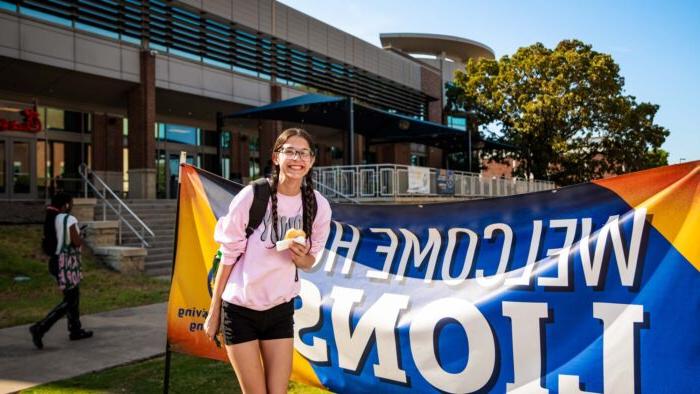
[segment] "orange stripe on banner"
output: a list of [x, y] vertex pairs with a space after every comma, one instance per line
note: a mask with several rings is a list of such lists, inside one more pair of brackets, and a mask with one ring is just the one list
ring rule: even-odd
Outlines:
[[651, 217], [651, 223], [696, 269], [700, 270], [700, 243], [698, 239], [700, 235], [700, 160], [687, 163], [643, 171], [612, 178], [592, 182], [612, 190], [627, 202], [632, 208], [646, 208], [648, 213]]
[[320, 382], [312, 367], [308, 361], [300, 354], [295, 350], [293, 354], [293, 368], [291, 378], [290, 376], [291, 380], [308, 385], [326, 389]]
[[210, 299], [207, 289], [207, 276], [218, 247], [213, 238], [216, 219], [210, 206], [200, 178], [195, 168], [188, 166], [182, 166], [179, 200], [179, 216], [177, 240], [178, 244], [175, 266], [168, 307], [168, 339], [173, 346], [173, 350], [193, 355], [226, 361], [227, 357], [224, 348], [217, 348], [197, 326], [192, 329], [191, 325], [205, 322], [203, 316], [178, 317], [178, 312], [181, 308], [186, 312], [208, 311]]

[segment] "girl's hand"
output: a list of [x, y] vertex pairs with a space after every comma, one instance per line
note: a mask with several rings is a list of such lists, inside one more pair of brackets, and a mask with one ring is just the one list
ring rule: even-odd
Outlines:
[[219, 329], [220, 325], [220, 309], [217, 308], [210, 312], [205, 320], [203, 327], [205, 333], [207, 337], [211, 340], [215, 337]]
[[292, 260], [296, 266], [303, 269], [310, 268], [313, 264], [315, 260], [313, 256], [309, 255], [310, 246], [307, 244], [301, 244], [291, 241], [289, 250], [290, 250], [292, 254]]

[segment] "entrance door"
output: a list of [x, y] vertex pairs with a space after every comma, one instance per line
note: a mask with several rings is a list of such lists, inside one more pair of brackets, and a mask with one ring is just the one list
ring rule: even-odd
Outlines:
[[37, 197], [36, 188], [36, 139], [17, 138], [11, 137], [0, 140], [0, 196], [9, 199], [33, 199]]

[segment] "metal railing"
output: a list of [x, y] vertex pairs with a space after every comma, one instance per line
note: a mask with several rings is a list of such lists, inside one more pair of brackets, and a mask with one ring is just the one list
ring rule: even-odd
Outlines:
[[394, 164], [373, 164], [369, 165], [335, 166], [315, 167], [313, 176], [316, 187], [323, 195], [332, 200], [341, 202], [345, 200], [356, 202], [387, 202], [403, 200], [407, 201], [420, 198], [425, 199], [482, 198], [512, 195], [554, 189], [556, 185], [551, 181], [529, 180], [514, 178], [509, 179], [483, 176], [482, 174], [459, 171], [448, 171], [432, 168], [422, 168], [423, 173], [428, 172], [427, 188], [419, 193], [409, 189], [409, 176], [410, 166]]
[[[102, 220], [107, 220], [107, 207], [116, 215], [118, 223], [118, 244], [122, 245], [122, 223], [136, 236], [141, 243], [142, 247], [147, 248], [149, 244], [146, 239], [148, 237], [154, 238], [155, 234], [99, 176], [84, 164], [80, 164], [79, 173], [83, 182], [83, 193], [85, 198], [89, 198], [88, 191], [88, 186], [102, 205]], [[128, 221], [126, 217], [130, 217], [139, 229], [137, 229]]]

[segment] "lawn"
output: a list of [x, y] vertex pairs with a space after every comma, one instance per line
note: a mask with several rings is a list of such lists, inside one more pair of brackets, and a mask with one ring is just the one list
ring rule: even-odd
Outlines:
[[[153, 359], [88, 374], [62, 381], [44, 385], [21, 391], [21, 393], [49, 394], [60, 393], [162, 393], [163, 387], [164, 356]], [[242, 393], [231, 367], [226, 363], [174, 353], [171, 360], [170, 385], [170, 392], [175, 393]], [[328, 392], [292, 382], [288, 389], [288, 393], [299, 394], [322, 394]]]
[[[39, 320], [63, 298], [47, 268], [47, 257], [43, 255], [40, 246], [42, 225], [0, 225], [0, 328], [29, 323]], [[169, 283], [143, 275], [133, 276], [122, 275], [96, 263], [94, 257], [84, 248], [82, 262], [84, 277], [81, 287], [80, 309], [82, 314], [88, 314], [122, 308], [168, 301]], [[15, 281], [17, 277], [30, 278], [23, 281]]]

